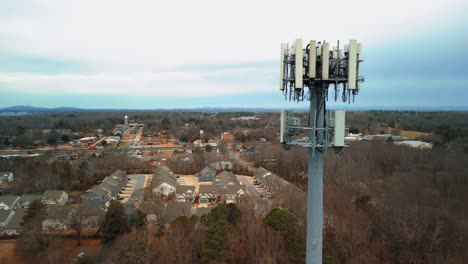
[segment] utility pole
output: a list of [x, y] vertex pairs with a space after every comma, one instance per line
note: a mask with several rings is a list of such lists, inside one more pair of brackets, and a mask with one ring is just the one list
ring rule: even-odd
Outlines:
[[[328, 90], [331, 85], [334, 89], [333, 98], [336, 102], [341, 91], [341, 99], [345, 102], [351, 103], [351, 98], [358, 94], [360, 85], [365, 79], [360, 75], [361, 45], [355, 40], [350, 40], [349, 45], [345, 45], [343, 54], [338, 42], [336, 47], [329, 51], [329, 43], [312, 41], [303, 49], [301, 39], [297, 39], [292, 47], [282, 43], [281, 50], [280, 77], [280, 88], [287, 100], [300, 102], [306, 100], [310, 101], [308, 124], [304, 126], [300, 124], [300, 119], [293, 116], [290, 111], [281, 111], [281, 122], [280, 141], [287, 150], [292, 146], [299, 146], [308, 148], [308, 174], [306, 264], [322, 264], [323, 210], [323, 165], [324, 155], [329, 147], [340, 153], [345, 146], [345, 112], [341, 110], [326, 112], [326, 102], [328, 98]], [[300, 139], [296, 130], [306, 130], [308, 137]]]

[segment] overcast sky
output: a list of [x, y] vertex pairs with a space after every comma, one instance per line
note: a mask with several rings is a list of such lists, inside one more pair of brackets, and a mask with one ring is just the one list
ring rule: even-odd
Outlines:
[[366, 79], [355, 106], [468, 106], [468, 24], [466, 20], [467, 0], [321, 1], [257, 1], [251, 0], [221, 1], [87, 1], [41, 0], [33, 1], [1, 0], [0, 5], [0, 107], [27, 105], [50, 107], [68, 106], [90, 108], [169, 108], [210, 106], [215, 107], [274, 107], [289, 106], [278, 89], [279, 51], [281, 42], [291, 42], [297, 38], [347, 42], [351, 38], [363, 43], [364, 64], [362, 72]]

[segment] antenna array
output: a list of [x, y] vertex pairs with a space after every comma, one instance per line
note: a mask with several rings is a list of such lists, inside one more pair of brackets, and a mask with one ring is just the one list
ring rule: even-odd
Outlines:
[[340, 42], [337, 40], [337, 45], [330, 50], [330, 46], [328, 42], [324, 41], [318, 42], [312, 39], [304, 49], [302, 39], [296, 39], [293, 45], [285, 44], [281, 44], [280, 79], [280, 89], [287, 100], [301, 102], [299, 101], [310, 100], [310, 89], [315, 86], [320, 86], [328, 92], [329, 85], [333, 86], [334, 91], [333, 98], [337, 102], [338, 96], [341, 92], [341, 99], [345, 102], [351, 102], [351, 98], [358, 94], [360, 88], [360, 84], [364, 81], [364, 77], [360, 76], [360, 65], [362, 61], [362, 45], [355, 40], [350, 40], [348, 44], [344, 46], [344, 53], [340, 46]]

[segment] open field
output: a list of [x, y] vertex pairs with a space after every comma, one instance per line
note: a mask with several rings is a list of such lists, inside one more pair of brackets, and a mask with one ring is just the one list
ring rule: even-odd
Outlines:
[[63, 262], [64, 259], [68, 260], [72, 259], [81, 252], [94, 256], [99, 255], [101, 248], [100, 243], [101, 243], [100, 239], [81, 239], [81, 246], [77, 246], [77, 242], [75, 239], [63, 238], [54, 238], [49, 240], [49, 246], [46, 252], [44, 253], [49, 262], [44, 262], [37, 259], [30, 259], [26, 257], [17, 256], [15, 250], [17, 241], [16, 239], [0, 240], [0, 263], [16, 264], [39, 263], [69, 263], [67, 262]]
[[[432, 133], [416, 131], [412, 131], [408, 130], [398, 129], [398, 135], [406, 137], [409, 139], [419, 139], [432, 136]], [[392, 133], [394, 129], [392, 128], [387, 128], [385, 132], [390, 134], [391, 133]]]

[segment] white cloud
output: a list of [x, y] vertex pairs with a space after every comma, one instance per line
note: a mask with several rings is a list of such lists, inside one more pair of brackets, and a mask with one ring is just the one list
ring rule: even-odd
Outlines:
[[357, 38], [367, 47], [377, 46], [384, 42], [431, 30], [442, 25], [455, 14], [462, 12], [467, 5], [464, 0], [415, 0], [377, 1], [373, 0], [337, 1], [254, 1], [248, 0], [226, 1], [191, 0], [187, 1], [87, 1], [38, 0], [34, 1], [9, 1], [0, 3], [0, 8], [7, 11], [0, 11], [0, 51], [62, 60], [79, 61], [91, 69], [89, 74], [74, 73], [53, 75], [49, 74], [11, 73], [0, 74], [0, 85], [26, 91], [57, 92], [137, 94], [164, 95], [175, 92], [177, 96], [196, 96], [219, 95], [276, 89], [277, 70], [270, 68], [259, 69], [255, 68], [198, 71], [193, 69], [174, 71], [160, 70], [188, 65], [207, 64], [215, 65], [244, 62], [277, 61], [279, 44], [300, 37], [307, 39], [315, 38], [331, 40]]
[[[330, 40], [356, 38], [370, 46], [399, 37], [403, 37], [416, 32], [430, 30], [446, 20], [464, 5], [462, 0], [402, 1], [309, 1], [252, 1], [248, 0], [228, 1], [36, 1], [37, 15], [30, 15], [31, 11], [23, 6], [18, 6], [18, 16], [11, 15], [2, 19], [0, 33], [11, 36], [14, 41], [9, 44], [9, 49], [62, 58], [82, 59], [90, 62], [150, 65], [170, 65], [266, 60], [276, 59], [280, 42], [291, 41], [297, 37], [326, 39]], [[23, 10], [28, 10], [28, 16], [22, 16]]]
[[190, 71], [183, 71], [112, 73], [80, 74], [13, 73], [0, 73], [0, 89], [9, 89], [13, 87], [18, 91], [46, 94], [98, 94], [131, 95], [164, 96], [187, 97], [220, 96], [253, 92], [271, 92], [271, 80], [274, 76], [265, 69], [252, 71], [245, 69], [232, 69], [230, 70], [200, 71], [196, 72]]

